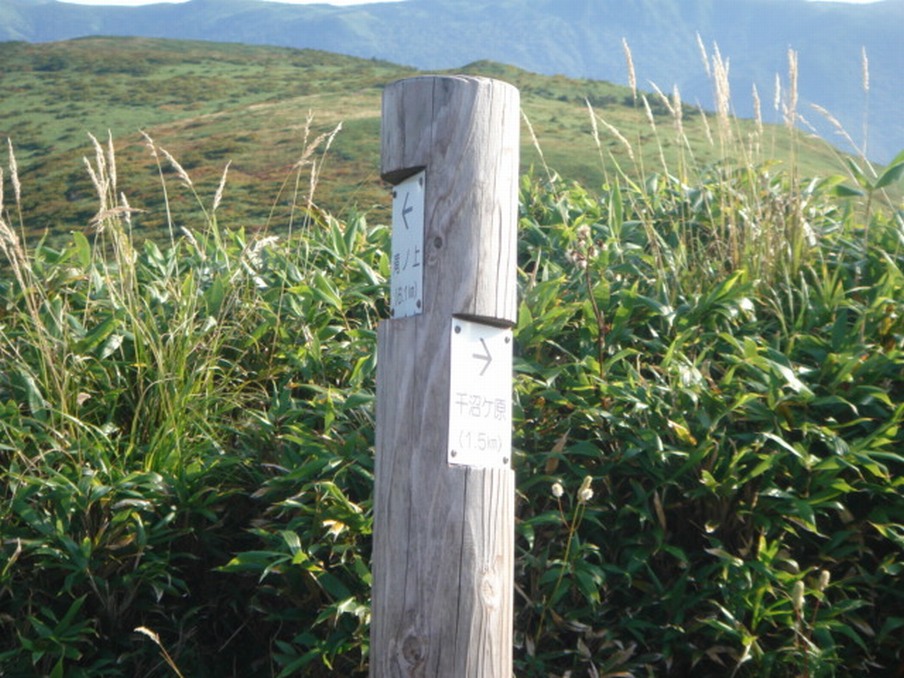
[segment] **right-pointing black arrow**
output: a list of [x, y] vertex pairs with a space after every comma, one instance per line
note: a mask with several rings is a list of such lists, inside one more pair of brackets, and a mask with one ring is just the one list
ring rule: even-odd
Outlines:
[[475, 358], [486, 362], [483, 368], [480, 373], [482, 377], [492, 362], [492, 357], [485, 341], [481, 336], [480, 341], [483, 347], [484, 355], [479, 354], [477, 353], [471, 355]]

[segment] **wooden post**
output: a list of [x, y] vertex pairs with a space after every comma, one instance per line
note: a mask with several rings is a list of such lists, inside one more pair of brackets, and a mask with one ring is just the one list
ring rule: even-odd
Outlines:
[[[370, 660], [371, 677], [508, 678], [512, 675], [512, 631], [514, 544], [514, 474], [511, 468], [511, 354], [497, 349], [511, 342], [510, 328], [516, 321], [516, 244], [520, 114], [518, 90], [510, 85], [481, 77], [430, 77], [404, 79], [388, 86], [383, 95], [382, 176], [400, 189], [415, 174], [423, 196], [397, 196], [392, 229], [408, 229], [419, 216], [414, 202], [422, 198], [423, 234], [403, 252], [393, 252], [393, 275], [421, 266], [420, 277], [400, 288], [392, 303], [395, 318], [383, 321], [378, 330], [377, 408], [372, 617]], [[450, 412], [454, 406], [470, 427], [450, 432]], [[469, 326], [474, 349], [460, 345], [462, 326]], [[497, 376], [491, 388], [484, 380], [491, 365]]]

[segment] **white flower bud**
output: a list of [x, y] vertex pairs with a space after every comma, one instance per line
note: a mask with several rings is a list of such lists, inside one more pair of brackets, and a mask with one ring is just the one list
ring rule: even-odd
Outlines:
[[581, 503], [587, 503], [593, 496], [593, 491], [591, 487], [592, 477], [588, 475], [584, 479], [578, 491], [578, 501]]
[[804, 583], [802, 579], [795, 582], [792, 591], [792, 602], [794, 610], [799, 613], [802, 610], [804, 602]]

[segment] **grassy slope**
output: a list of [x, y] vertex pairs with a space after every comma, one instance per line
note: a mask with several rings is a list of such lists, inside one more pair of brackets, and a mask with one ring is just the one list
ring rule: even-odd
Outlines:
[[[156, 124], [124, 119], [120, 138], [119, 184], [159, 193], [151, 163], [130, 125], [143, 125], [190, 169], [207, 206], [221, 167], [231, 157], [236, 177], [257, 178], [257, 192], [230, 183], [221, 232], [215, 218], [185, 204], [179, 216], [199, 236], [135, 252], [115, 214], [93, 252], [86, 237], [75, 237], [63, 255], [38, 249], [31, 259], [1, 221], [0, 246], [16, 274], [0, 278], [0, 671], [13, 675], [151, 675], [163, 668], [148, 635], [130, 633], [135, 627], [158, 633], [186, 675], [363, 675], [367, 669], [372, 484], [374, 322], [385, 315], [386, 227], [323, 217], [299, 239], [245, 239], [235, 210], [253, 212], [270, 197], [301, 149], [302, 119], [310, 106], [321, 115], [314, 132], [329, 130], [341, 115], [349, 130], [331, 154], [327, 168], [375, 167], [376, 117], [372, 103], [389, 66], [316, 55], [317, 67], [304, 71], [304, 53], [164, 44], [141, 60], [107, 60], [143, 76], [70, 101], [98, 124], [144, 90], [161, 117]], [[620, 176], [615, 187], [590, 193], [562, 182], [524, 182], [520, 318], [516, 333], [515, 462], [523, 501], [518, 502], [516, 675], [889, 675], [902, 664], [903, 309], [900, 217], [828, 182], [795, 192], [785, 174], [738, 170], [636, 185]], [[548, 161], [570, 178], [587, 168], [599, 183], [602, 174], [579, 97], [588, 93], [651, 170], [707, 162], [708, 144], [692, 118], [686, 120], [691, 150], [675, 156], [668, 116], [657, 116], [657, 135], [618, 88], [540, 78], [486, 63], [469, 68], [515, 81], [546, 151]], [[22, 143], [21, 165], [30, 167], [26, 195], [45, 185], [36, 166], [84, 175], [76, 160], [65, 166], [62, 149]], [[371, 190], [386, 198], [375, 176], [350, 174], [361, 183], [345, 205]], [[733, 128], [732, 152], [744, 152], [744, 128]], [[111, 169], [113, 154], [101, 148], [91, 163]], [[113, 52], [120, 42], [68, 44]], [[904, 157], [886, 176], [899, 183]], [[186, 202], [174, 180], [169, 200]], [[341, 94], [325, 72], [346, 80]]]
[[[315, 115], [311, 135], [329, 131], [342, 121], [343, 131], [337, 136], [316, 193], [322, 207], [339, 214], [355, 208], [385, 215], [387, 196], [378, 174], [380, 97], [382, 85], [417, 72], [401, 66], [307, 50], [132, 38], [95, 38], [47, 44], [0, 43], [4, 96], [0, 103], [0, 135], [11, 137], [17, 151], [32, 229], [64, 232], [88, 222], [94, 213], [96, 199], [80, 158], [92, 152], [87, 132], [101, 138], [111, 131], [121, 163], [145, 165], [148, 172], [129, 172], [124, 189], [133, 207], [151, 208], [161, 200], [153, 161], [138, 130], [143, 130], [173, 154], [189, 172], [202, 199], [211, 200], [226, 161], [231, 161], [228, 187], [233, 218], [251, 228], [281, 228], [279, 209], [270, 215], [281, 186], [304, 147], [305, 121], [309, 111]], [[537, 75], [497, 64], [480, 62], [460, 70], [507, 80], [521, 88], [524, 112], [532, 124], [548, 165], [559, 173], [594, 187], [601, 184], [613, 158], [628, 167], [625, 144], [604, 135], [602, 156], [593, 139], [585, 99], [591, 99], [598, 114], [619, 130], [643, 160], [644, 172], [661, 168], [658, 148], [641, 104], [634, 104], [630, 90], [607, 83]], [[796, 146], [801, 173], [824, 175], [838, 165], [829, 146], [807, 139]], [[702, 166], [716, 157], [718, 148], [707, 140], [699, 113], [685, 116], [685, 134], [692, 140], [695, 161]], [[673, 120], [651, 94], [668, 167], [676, 167]], [[765, 150], [766, 157], [788, 158], [788, 133], [777, 127], [766, 135], [774, 139], [774, 148]], [[525, 127], [522, 160], [525, 169], [542, 163]], [[162, 227], [162, 216], [153, 209], [138, 222], [147, 230]], [[179, 205], [188, 197], [177, 191], [171, 197], [179, 220]], [[751, 131], [740, 123], [742, 137]]]
[[[254, 0], [204, 1], [176, 4], [161, 3], [137, 8], [89, 6], [43, 1], [4, 0], [0, 9], [0, 39], [55, 40], [88, 35], [138, 35], [190, 39], [208, 39], [339, 51], [366, 58], [375, 57], [424, 68], [452, 68], [482, 57], [516, 64], [534, 72], [627, 81], [619, 42], [626, 37], [633, 49], [641, 82], [653, 81], [666, 88], [676, 83], [689, 101], [712, 102], [712, 93], [701, 67], [695, 36], [699, 34], [709, 49], [717, 42], [731, 62], [736, 111], [745, 117], [753, 114], [751, 85], [755, 83], [761, 95], [773, 92], [775, 74], [786, 74], [788, 47], [800, 52], [801, 109], [821, 133], [847, 151], [850, 147], [819, 114], [809, 108], [810, 101], [828, 108], [861, 145], [864, 118], [869, 119], [869, 149], [874, 158], [889, 159], [904, 146], [898, 74], [904, 69], [899, 33], [904, 21], [904, 2], [893, 0], [858, 6], [840, 2], [806, 2], [802, 0], [738, 0], [716, 3], [706, 0], [604, 0], [560, 2], [521, 0], [491, 3], [466, 0], [421, 0], [405, 3], [378, 3], [366, 6], [292, 5]], [[860, 66], [862, 46], [869, 51], [871, 92], [865, 97]]]

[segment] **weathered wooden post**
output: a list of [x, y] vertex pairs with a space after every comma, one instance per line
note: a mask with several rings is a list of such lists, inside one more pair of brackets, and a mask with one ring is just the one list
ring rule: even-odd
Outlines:
[[446, 76], [409, 78], [389, 85], [383, 94], [382, 176], [393, 184], [392, 318], [381, 323], [378, 333], [376, 471], [371, 648], [371, 678], [406, 677], [511, 677], [514, 538], [514, 474], [511, 468], [511, 328], [516, 319], [516, 244], [520, 114], [519, 91], [510, 85], [485, 78]]

